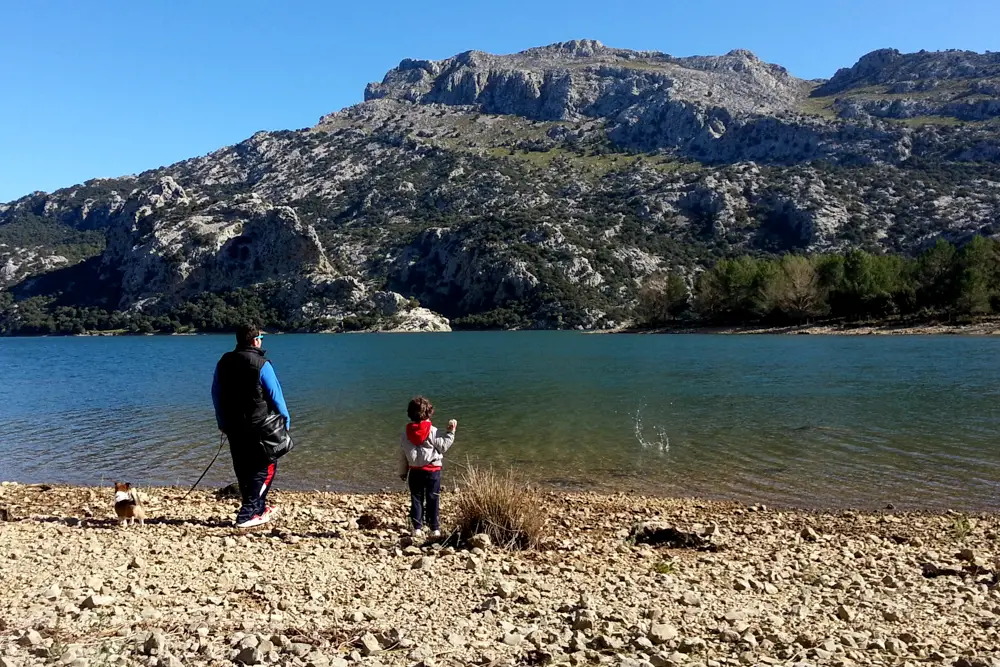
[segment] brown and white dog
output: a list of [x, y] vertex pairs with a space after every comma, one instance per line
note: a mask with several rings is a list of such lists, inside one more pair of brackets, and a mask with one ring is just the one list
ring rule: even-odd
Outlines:
[[138, 519], [139, 524], [143, 525], [145, 517], [144, 511], [140, 501], [138, 491], [132, 487], [130, 483], [116, 482], [114, 486], [115, 494], [114, 508], [117, 515], [122, 526], [128, 526], [130, 519], [133, 526]]

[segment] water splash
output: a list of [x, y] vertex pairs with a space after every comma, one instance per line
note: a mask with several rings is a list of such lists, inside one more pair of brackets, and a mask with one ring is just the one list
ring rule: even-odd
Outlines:
[[670, 446], [670, 440], [664, 428], [659, 425], [653, 425], [652, 430], [655, 436], [655, 439], [646, 440], [644, 436], [644, 429], [641, 414], [641, 410], [647, 406], [643, 405], [636, 412], [634, 416], [634, 430], [636, 439], [644, 449], [653, 449], [662, 454], [668, 453]]

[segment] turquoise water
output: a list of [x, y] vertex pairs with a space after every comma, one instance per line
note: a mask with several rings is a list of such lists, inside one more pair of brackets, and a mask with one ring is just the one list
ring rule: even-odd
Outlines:
[[[473, 463], [510, 467], [537, 483], [561, 489], [687, 494], [792, 505], [1000, 510], [1000, 339], [968, 337], [668, 336], [590, 335], [566, 332], [500, 332], [404, 335], [273, 335], [265, 340], [291, 409], [297, 449], [279, 465], [279, 487], [363, 491], [400, 487], [392, 472], [408, 399], [423, 392], [437, 405], [436, 422], [459, 419], [458, 439], [446, 462], [445, 483], [457, 480], [462, 465]], [[4, 371], [0, 393], [0, 479], [101, 485], [122, 478], [141, 485], [194, 483], [218, 444], [209, 391], [215, 361], [231, 347], [230, 336], [0, 339]], [[208, 487], [233, 480], [225, 454], [206, 478]]]

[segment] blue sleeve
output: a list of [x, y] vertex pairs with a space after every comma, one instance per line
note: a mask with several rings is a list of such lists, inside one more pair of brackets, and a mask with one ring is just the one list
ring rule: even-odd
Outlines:
[[290, 427], [290, 416], [283, 395], [281, 387], [271, 364], [267, 361], [261, 369], [261, 384], [264, 389], [273, 408], [277, 410], [286, 420], [286, 427]]
[[213, 376], [213, 381], [211, 391], [212, 398], [218, 427], [220, 430], [224, 430], [224, 426], [222, 420], [220, 408], [220, 396], [219, 391], [220, 391], [218, 379], [218, 372], [217, 368]]

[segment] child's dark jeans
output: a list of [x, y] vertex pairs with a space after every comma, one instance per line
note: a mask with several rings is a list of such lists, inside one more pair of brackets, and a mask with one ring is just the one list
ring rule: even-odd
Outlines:
[[439, 503], [441, 471], [428, 471], [420, 469], [410, 469], [407, 480], [411, 495], [411, 508], [410, 517], [412, 529], [421, 529], [426, 523], [431, 530], [439, 530]]

